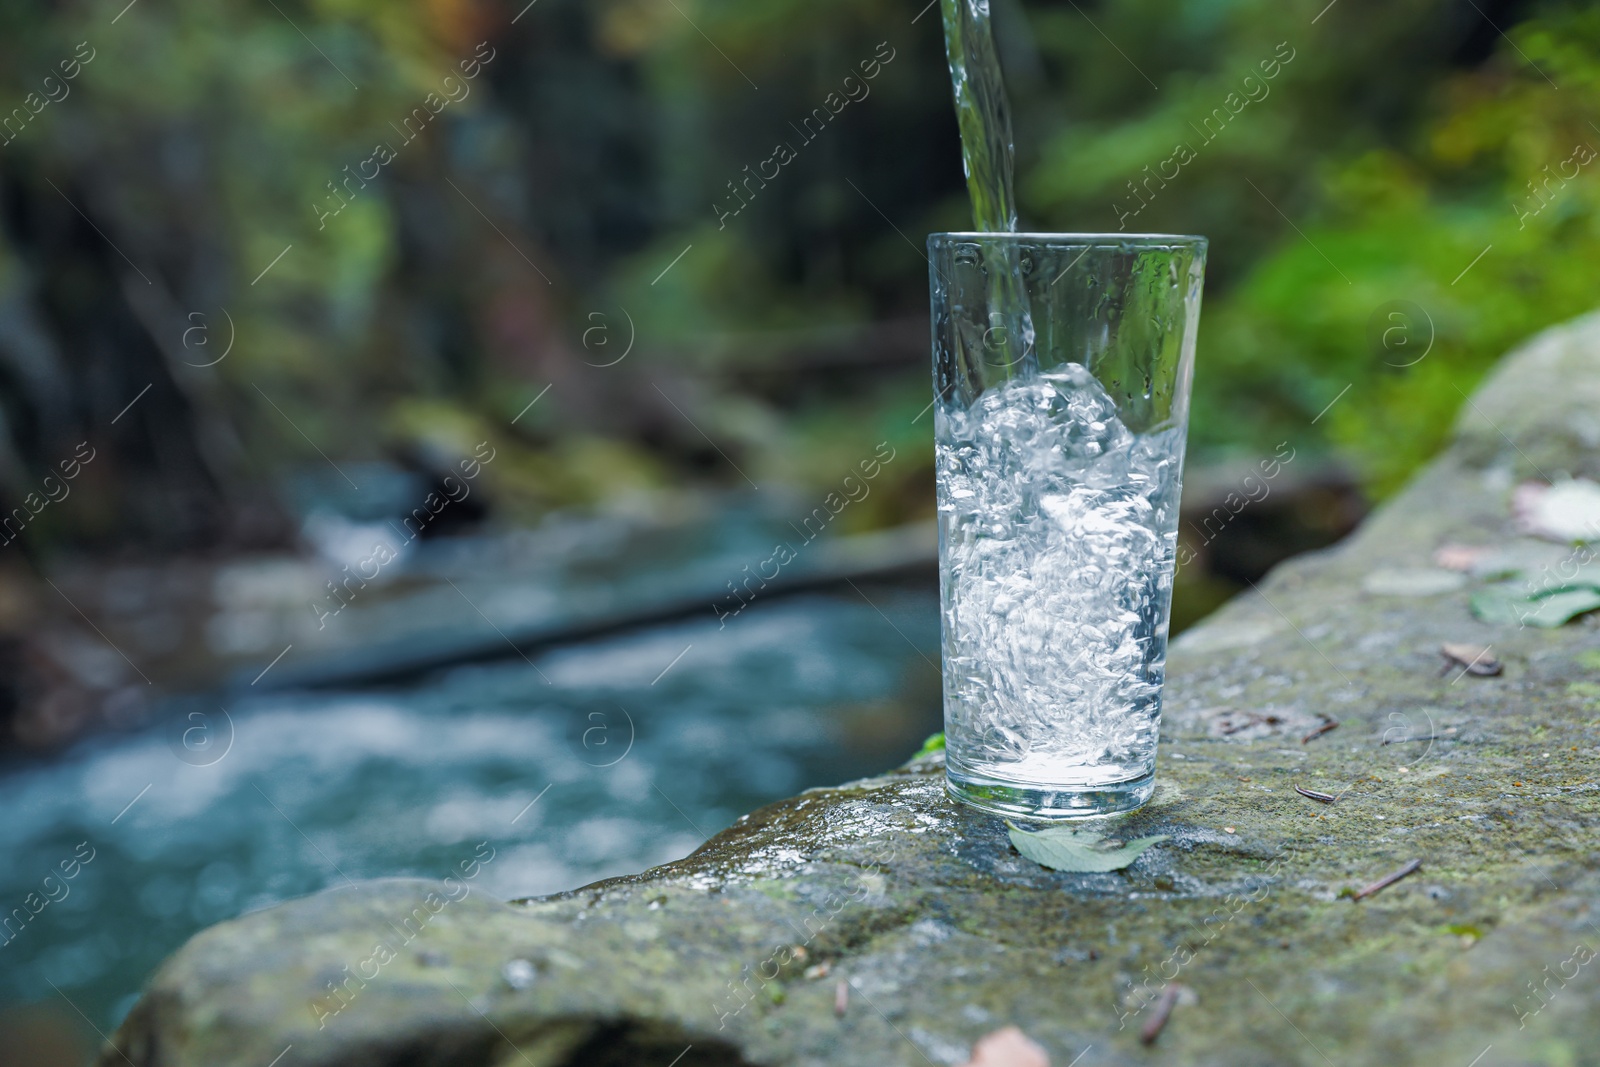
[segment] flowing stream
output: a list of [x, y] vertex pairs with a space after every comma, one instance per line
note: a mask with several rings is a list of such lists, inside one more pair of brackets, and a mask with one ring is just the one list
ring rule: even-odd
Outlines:
[[[812, 787], [876, 773], [904, 759], [938, 726], [937, 607], [932, 588], [862, 584], [860, 590], [757, 601], [722, 625], [708, 606], [703, 616], [488, 664], [444, 670], [413, 685], [327, 692], [287, 692], [230, 700], [225, 721], [213, 700], [176, 699], [144, 730], [89, 740], [61, 756], [0, 766], [0, 909], [13, 920], [0, 939], [0, 1006], [31, 1004], [78, 1028], [76, 1010], [109, 1034], [157, 963], [202, 927], [351, 880], [389, 876], [443, 877], [487, 842], [494, 855], [476, 881], [477, 890], [499, 899], [560, 891], [681, 857], [745, 812]], [[772, 530], [718, 548], [743, 564], [770, 552]], [[219, 742], [198, 752], [180, 742], [198, 708]], [[677, 572], [655, 557], [664, 582]]]

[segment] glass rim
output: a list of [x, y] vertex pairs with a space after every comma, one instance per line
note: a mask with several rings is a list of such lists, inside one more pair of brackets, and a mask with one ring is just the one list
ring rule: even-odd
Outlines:
[[1113, 232], [1091, 233], [1070, 233], [999, 231], [948, 231], [930, 233], [927, 238], [930, 243], [940, 239], [953, 239], [985, 241], [1046, 242], [1062, 244], [1110, 243], [1156, 245], [1206, 245], [1210, 239], [1202, 235], [1151, 233], [1119, 233]]

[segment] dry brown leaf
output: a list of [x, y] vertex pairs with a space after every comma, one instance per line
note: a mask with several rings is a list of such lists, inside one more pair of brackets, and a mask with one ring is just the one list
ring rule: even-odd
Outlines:
[[1503, 669], [1501, 664], [1492, 654], [1492, 646], [1481, 646], [1464, 643], [1444, 642], [1439, 649], [1449, 663], [1465, 668], [1466, 673], [1478, 676], [1499, 676]]
[[1050, 1061], [1046, 1050], [1030, 1039], [1017, 1026], [1007, 1026], [983, 1037], [974, 1044], [971, 1059], [962, 1067], [1049, 1067]]

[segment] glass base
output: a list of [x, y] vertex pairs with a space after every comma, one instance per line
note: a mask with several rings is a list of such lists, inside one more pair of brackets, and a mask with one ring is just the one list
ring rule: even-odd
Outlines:
[[981, 810], [1017, 819], [1041, 821], [1061, 821], [1095, 817], [1136, 810], [1153, 795], [1155, 783], [1154, 770], [1136, 779], [1093, 785], [1043, 787], [962, 774], [946, 765], [946, 789], [955, 799]]

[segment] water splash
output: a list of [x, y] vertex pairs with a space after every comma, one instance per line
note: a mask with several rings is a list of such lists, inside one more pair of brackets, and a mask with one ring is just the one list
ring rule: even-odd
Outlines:
[[944, 533], [943, 592], [947, 751], [963, 772], [988, 780], [1055, 786], [1071, 783], [1100, 788], [1147, 774], [1157, 741], [1183, 448], [1181, 428], [1136, 435], [1118, 417], [1115, 401], [1085, 367], [1070, 363], [1033, 379], [1013, 379], [987, 391], [968, 408], [938, 408], [939, 512]]

